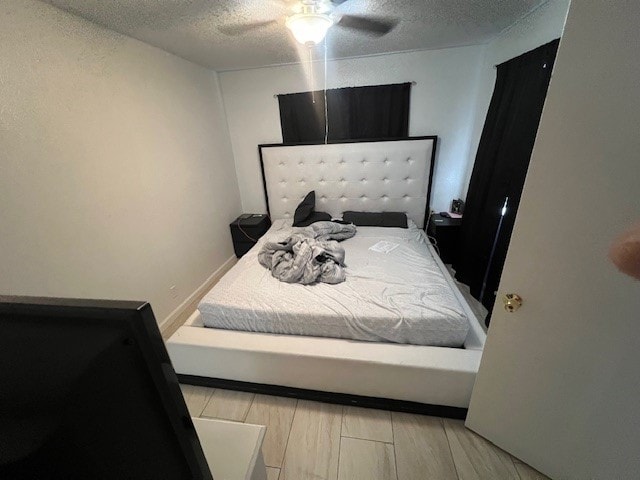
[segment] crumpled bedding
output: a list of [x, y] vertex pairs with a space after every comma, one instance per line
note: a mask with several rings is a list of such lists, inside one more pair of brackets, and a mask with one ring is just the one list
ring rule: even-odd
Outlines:
[[322, 241], [333, 240], [342, 241], [352, 237], [356, 234], [356, 226], [352, 224], [339, 223], [331, 221], [320, 221], [303, 228], [293, 228], [293, 232], [300, 232], [317, 240]]
[[338, 241], [353, 237], [356, 232], [356, 227], [350, 224], [346, 225], [328, 221], [322, 221], [303, 228], [294, 228], [294, 233], [283, 240], [266, 242], [262, 247], [258, 255], [258, 261], [264, 267], [271, 270], [272, 276], [283, 282], [307, 285], [319, 282], [331, 284], [342, 283], [345, 279], [345, 249], [339, 245]]

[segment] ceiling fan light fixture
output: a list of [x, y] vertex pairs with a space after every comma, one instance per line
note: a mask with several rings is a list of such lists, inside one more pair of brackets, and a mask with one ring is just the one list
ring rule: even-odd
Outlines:
[[299, 13], [287, 18], [286, 25], [291, 31], [295, 39], [300, 43], [304, 45], [311, 44], [315, 45], [320, 43], [325, 37], [329, 28], [334, 24], [333, 20], [327, 15], [320, 13]]

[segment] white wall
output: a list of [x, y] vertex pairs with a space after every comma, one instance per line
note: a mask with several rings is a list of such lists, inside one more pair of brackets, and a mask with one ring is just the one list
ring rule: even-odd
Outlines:
[[[396, 83], [416, 81], [412, 89], [410, 121], [410, 134], [414, 136], [435, 134], [439, 136], [438, 154], [432, 196], [432, 207], [436, 210], [448, 210], [452, 199], [465, 195], [469, 165], [469, 140], [475, 118], [476, 94], [484, 46], [472, 46], [439, 50], [404, 53], [331, 61], [328, 65], [328, 88]], [[314, 84], [309, 83], [308, 65], [289, 65], [220, 73], [223, 95], [236, 165], [244, 212], [266, 212], [257, 146], [262, 143], [277, 143], [282, 141], [278, 104], [275, 94], [305, 91], [323, 88], [323, 64], [319, 62], [313, 65], [315, 76]]]
[[[159, 321], [165, 318], [233, 254], [227, 225], [241, 209], [231, 150], [216, 73], [33, 0], [3, 0], [0, 4], [0, 278], [0, 292], [6, 294], [89, 297], [149, 300]], [[176, 299], [169, 293], [171, 285], [177, 286]]]
[[[536, 48], [562, 36], [570, 0], [550, 0], [515, 23], [486, 45], [481, 73], [478, 78], [478, 92], [474, 123], [471, 135], [470, 164], [473, 165], [484, 123], [495, 84], [496, 74], [495, 66]], [[467, 185], [470, 178], [472, 167], [468, 172]]]

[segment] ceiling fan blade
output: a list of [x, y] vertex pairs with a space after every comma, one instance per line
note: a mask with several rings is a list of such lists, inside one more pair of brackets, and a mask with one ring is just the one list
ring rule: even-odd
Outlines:
[[277, 20], [270, 20], [268, 21], [256, 22], [247, 24], [225, 25], [218, 27], [218, 30], [222, 33], [229, 36], [235, 36], [242, 35], [246, 33], [278, 23]]
[[378, 36], [383, 36], [390, 32], [398, 23], [398, 19], [388, 18], [378, 18], [348, 15], [343, 15], [342, 17], [336, 25], [346, 28], [362, 31]]
[[336, 6], [340, 5], [344, 3], [349, 0], [330, 0], [330, 3]]

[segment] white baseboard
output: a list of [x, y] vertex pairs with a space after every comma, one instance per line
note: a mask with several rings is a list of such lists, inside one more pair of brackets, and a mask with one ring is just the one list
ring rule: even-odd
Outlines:
[[185, 311], [190, 305], [200, 297], [202, 297], [207, 291], [211, 289], [214, 284], [218, 282], [237, 261], [236, 255], [232, 256], [226, 261], [207, 278], [204, 283], [200, 286], [163, 320], [159, 324], [159, 329], [163, 332], [171, 326]]

